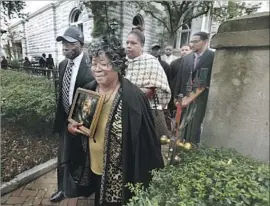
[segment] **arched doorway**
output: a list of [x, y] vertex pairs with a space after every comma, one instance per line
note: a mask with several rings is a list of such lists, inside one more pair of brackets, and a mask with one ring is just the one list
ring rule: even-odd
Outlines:
[[132, 22], [133, 26], [140, 26], [143, 31], [145, 28], [145, 24], [144, 19], [141, 14], [136, 14], [138, 15], [135, 15]]
[[83, 33], [83, 26], [82, 15], [82, 11], [78, 8], [74, 8], [71, 12], [69, 18], [70, 26], [75, 26], [79, 28], [80, 28], [80, 29]]

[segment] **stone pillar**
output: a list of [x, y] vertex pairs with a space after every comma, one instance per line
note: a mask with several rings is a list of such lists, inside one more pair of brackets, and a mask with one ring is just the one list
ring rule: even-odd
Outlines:
[[202, 138], [202, 144], [212, 147], [217, 147], [234, 148], [241, 153], [263, 161], [269, 161], [269, 24], [269, 12], [265, 12], [231, 20], [224, 23], [220, 26], [218, 32], [212, 40], [211, 47], [216, 49], [214, 62], [213, 66], [211, 83], [206, 114], [203, 127]]

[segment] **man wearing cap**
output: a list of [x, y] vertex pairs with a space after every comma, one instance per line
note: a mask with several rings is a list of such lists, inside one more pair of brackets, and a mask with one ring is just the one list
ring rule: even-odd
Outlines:
[[70, 158], [79, 158], [79, 154], [76, 154], [76, 148], [72, 147], [76, 141], [80, 141], [79, 137], [75, 137], [68, 133], [68, 114], [77, 88], [82, 87], [94, 79], [90, 69], [91, 65], [87, 54], [83, 52], [84, 38], [83, 33], [76, 27], [70, 27], [65, 31], [63, 36], [58, 36], [55, 41], [62, 42], [63, 55], [67, 58], [59, 63], [59, 98], [56, 112], [56, 116], [53, 131], [54, 133], [58, 133], [60, 137], [59, 140], [57, 172], [58, 186], [58, 191], [51, 196], [50, 201], [55, 202], [59, 202], [66, 196], [76, 195], [76, 187], [75, 180], [71, 179], [69, 174], [75, 166], [73, 165], [68, 165]]
[[165, 72], [169, 83], [170, 83], [171, 77], [170, 72], [170, 68], [169, 63], [168, 65], [165, 61], [161, 60], [161, 48], [159, 44], [153, 44], [151, 47], [151, 51], [150, 53], [158, 59]]

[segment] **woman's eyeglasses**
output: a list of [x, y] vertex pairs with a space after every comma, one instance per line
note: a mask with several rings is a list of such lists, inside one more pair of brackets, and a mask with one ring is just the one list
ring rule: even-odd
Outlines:
[[92, 69], [95, 70], [98, 68], [102, 70], [108, 71], [112, 69], [110, 67], [108, 67], [112, 64], [110, 63], [106, 64], [92, 64]]

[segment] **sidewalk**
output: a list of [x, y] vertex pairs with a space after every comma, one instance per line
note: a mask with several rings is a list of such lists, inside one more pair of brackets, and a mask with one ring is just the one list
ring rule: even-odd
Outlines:
[[58, 203], [50, 203], [49, 199], [52, 193], [56, 191], [57, 185], [56, 174], [56, 170], [54, 170], [44, 175], [32, 182], [12, 192], [1, 197], [1, 206], [30, 206], [34, 205], [53, 206], [94, 206], [94, 195], [89, 198], [76, 198], [66, 199]]
[[[66, 199], [58, 203], [50, 203], [49, 199], [52, 193], [56, 191], [57, 185], [56, 170], [54, 170], [40, 177], [34, 181], [28, 184], [23, 186], [12, 192], [1, 197], [1, 206], [32, 206], [36, 205], [49, 206], [94, 206], [94, 195], [88, 198], [76, 198]], [[168, 149], [168, 145], [163, 145], [162, 150], [163, 155], [167, 154]], [[165, 163], [166, 161], [165, 157], [164, 159]]]

